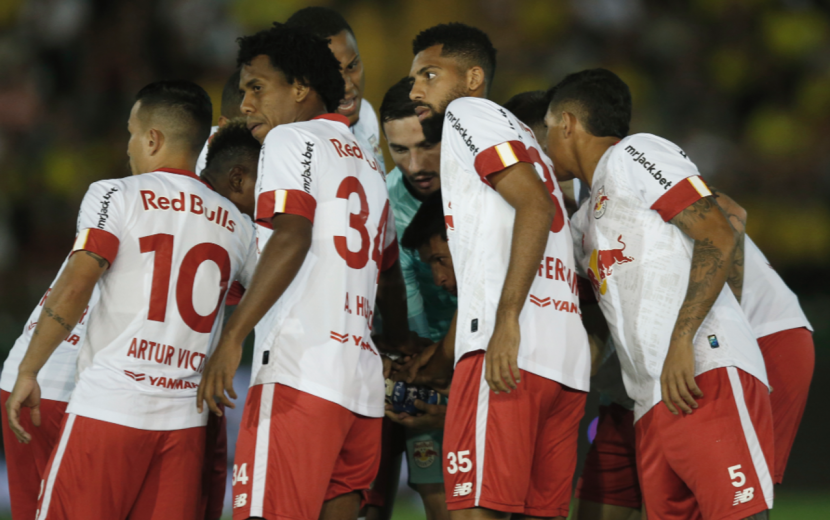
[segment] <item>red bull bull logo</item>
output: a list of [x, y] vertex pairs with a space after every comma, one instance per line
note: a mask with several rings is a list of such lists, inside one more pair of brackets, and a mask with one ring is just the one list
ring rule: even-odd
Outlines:
[[432, 465], [439, 455], [435, 448], [434, 444], [432, 440], [425, 441], [414, 441], [413, 458], [416, 465], [421, 468], [426, 468]]
[[600, 218], [604, 215], [607, 208], [607, 205], [610, 199], [607, 195], [606, 197], [604, 190], [604, 186], [598, 190], [597, 197], [596, 201], [594, 205], [594, 215], [596, 219]]
[[607, 250], [593, 250], [589, 263], [588, 276], [597, 295], [604, 295], [607, 290], [607, 279], [613, 274], [613, 267], [617, 264], [623, 264], [631, 262], [635, 259], [625, 255], [624, 252], [626, 245], [622, 240], [622, 235], [620, 235], [617, 240], [623, 247]]

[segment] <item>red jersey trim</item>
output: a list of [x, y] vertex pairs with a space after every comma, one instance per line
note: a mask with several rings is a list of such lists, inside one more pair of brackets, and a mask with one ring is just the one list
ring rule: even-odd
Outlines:
[[118, 252], [120, 241], [114, 234], [104, 230], [93, 228], [88, 228], [81, 231], [77, 237], [72, 249], [72, 253], [83, 250], [93, 252], [108, 261], [111, 266]]
[[665, 222], [669, 222], [673, 218], [689, 206], [704, 197], [713, 195], [712, 194], [705, 182], [700, 176], [695, 175], [682, 180], [670, 189], [653, 204], [651, 208], [659, 213]]
[[313, 120], [323, 119], [341, 123], [349, 127], [350, 125], [348, 118], [342, 115], [333, 113], [329, 113], [314, 117]]
[[206, 186], [213, 191], [214, 191], [213, 187], [208, 183], [198, 176], [193, 172], [188, 170], [170, 168], [160, 168], [156, 171], [182, 175], [192, 178], [200, 182]]
[[234, 281], [231, 286], [228, 292], [226, 299], [226, 305], [231, 306], [238, 305], [240, 301], [246, 290], [238, 281]]
[[490, 185], [490, 183], [486, 178], [490, 175], [501, 171], [520, 162], [533, 163], [524, 144], [519, 141], [506, 141], [506, 142], [493, 146], [479, 153], [475, 159], [474, 165], [477, 172], [485, 183]]
[[383, 252], [380, 270], [383, 272], [387, 270], [393, 266], [395, 262], [399, 259], [399, 248], [398, 243], [396, 238]]
[[301, 190], [274, 190], [260, 194], [257, 202], [256, 221], [261, 224], [266, 223], [270, 226], [270, 221], [275, 214], [282, 213], [298, 215], [305, 217], [313, 223], [317, 203], [313, 196]]

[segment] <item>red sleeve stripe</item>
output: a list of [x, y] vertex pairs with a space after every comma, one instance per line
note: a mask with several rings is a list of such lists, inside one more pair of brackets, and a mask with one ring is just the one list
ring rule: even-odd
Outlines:
[[479, 153], [475, 159], [475, 169], [482, 179], [486, 182], [486, 177], [492, 174], [503, 170], [520, 162], [533, 163], [524, 144], [519, 141], [506, 141], [506, 142], [493, 146]]
[[108, 231], [92, 228], [88, 228], [81, 231], [77, 237], [72, 250], [74, 252], [83, 250], [92, 252], [107, 260], [111, 266], [118, 252], [120, 242], [118, 238]]
[[665, 222], [669, 221], [689, 206], [704, 197], [713, 195], [707, 185], [700, 176], [692, 176], [682, 180], [678, 183], [656, 201], [650, 208], [659, 213]]
[[384, 251], [382, 257], [381, 268], [381, 272], [385, 271], [392, 267], [399, 257], [399, 248], [398, 243], [396, 238]]
[[305, 217], [313, 223], [316, 209], [317, 202], [312, 196], [305, 192], [300, 190], [275, 190], [260, 194], [257, 202], [256, 217], [257, 222], [262, 222], [270, 224], [271, 218], [276, 214], [282, 213], [298, 215]]

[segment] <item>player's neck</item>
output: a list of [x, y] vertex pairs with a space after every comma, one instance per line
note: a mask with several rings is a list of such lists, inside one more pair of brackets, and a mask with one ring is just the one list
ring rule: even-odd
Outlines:
[[577, 161], [580, 173], [579, 177], [591, 188], [595, 171], [599, 162], [608, 149], [620, 140], [615, 137], [593, 137], [584, 144], [582, 152], [577, 155]]
[[319, 116], [329, 113], [322, 101], [318, 100], [309, 100], [309, 102], [302, 104], [299, 108], [295, 118], [295, 122], [309, 121]]
[[174, 169], [190, 171], [194, 171], [195, 169], [196, 159], [183, 155], [168, 155], [160, 157], [150, 165], [146, 172], [158, 171], [162, 169]]

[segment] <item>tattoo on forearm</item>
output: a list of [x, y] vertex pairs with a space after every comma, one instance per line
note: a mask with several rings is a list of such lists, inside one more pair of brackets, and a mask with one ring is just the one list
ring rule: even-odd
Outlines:
[[96, 260], [99, 265], [99, 267], [103, 268], [107, 266], [108, 264], [107, 260], [89, 251], [84, 251], [86, 255]]
[[67, 323], [65, 319], [59, 315], [54, 312], [51, 308], [45, 307], [43, 311], [48, 317], [55, 321], [59, 324], [70, 333], [73, 330], [74, 326]]
[[744, 276], [745, 250], [745, 236], [742, 232], [738, 238], [733, 259], [733, 263], [727, 281], [733, 293], [739, 302], [741, 301]]

